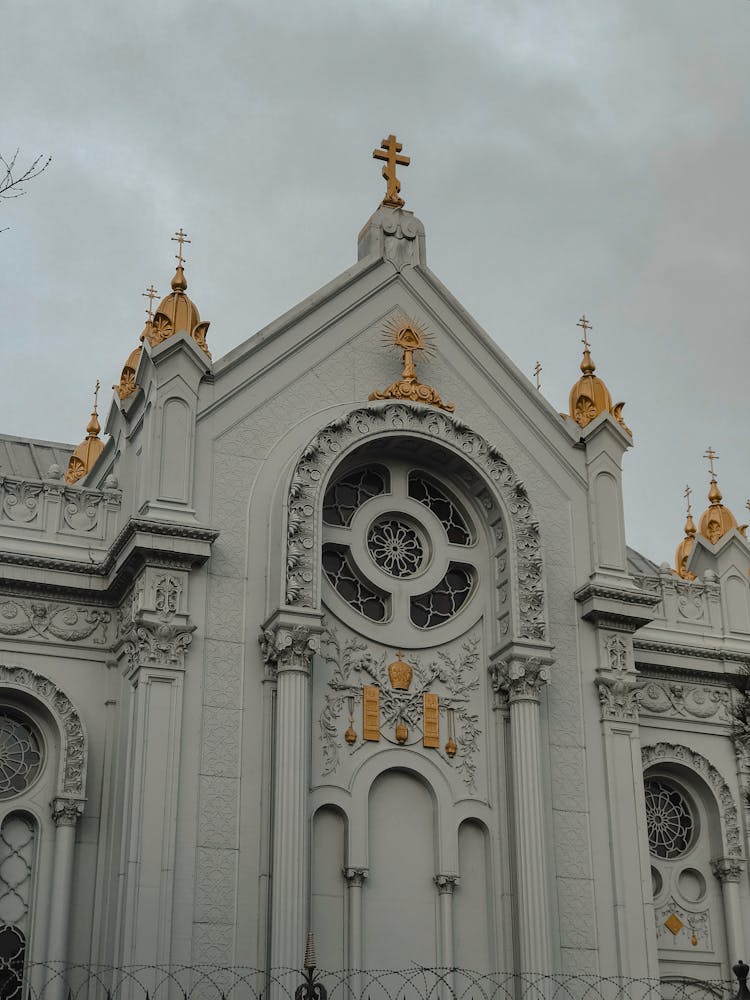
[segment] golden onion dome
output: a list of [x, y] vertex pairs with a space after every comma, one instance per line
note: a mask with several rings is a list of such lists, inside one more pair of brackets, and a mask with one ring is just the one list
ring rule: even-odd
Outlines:
[[118, 385], [114, 385], [113, 388], [122, 401], [134, 393], [138, 387], [135, 381], [135, 377], [142, 352], [142, 343], [148, 332], [150, 325], [150, 319], [140, 336], [140, 344], [129, 355], [123, 367]]
[[716, 544], [727, 532], [734, 528], [742, 531], [736, 519], [731, 511], [721, 503], [722, 495], [718, 487], [716, 477], [712, 475], [708, 498], [710, 506], [704, 511], [700, 518], [698, 528], [699, 533], [712, 544]]
[[69, 460], [68, 466], [64, 477], [65, 481], [71, 485], [76, 483], [91, 470], [104, 449], [104, 443], [98, 436], [101, 429], [97, 412], [97, 400], [99, 388], [99, 381], [97, 380], [94, 397], [94, 405], [89, 422], [86, 429], [86, 437], [75, 449]]
[[687, 571], [687, 561], [695, 542], [696, 528], [689, 508], [684, 528], [685, 537], [681, 541], [677, 547], [675, 555], [675, 573], [683, 579], [694, 580], [696, 575]]
[[171, 283], [172, 292], [163, 298], [154, 315], [152, 324], [145, 334], [153, 347], [184, 329], [210, 359], [211, 355], [205, 339], [210, 322], [201, 322], [199, 311], [193, 302], [186, 294], [187, 283], [181, 262], [177, 267]]
[[613, 405], [612, 398], [608, 388], [603, 380], [595, 374], [596, 367], [591, 357], [590, 347], [586, 338], [588, 331], [591, 327], [584, 315], [578, 325], [584, 328], [584, 347], [583, 358], [580, 366], [582, 375], [572, 387], [569, 397], [569, 416], [583, 429], [601, 413], [606, 411], [610, 413], [628, 434], [632, 437], [632, 433], [622, 418], [622, 410], [625, 404], [621, 402]]

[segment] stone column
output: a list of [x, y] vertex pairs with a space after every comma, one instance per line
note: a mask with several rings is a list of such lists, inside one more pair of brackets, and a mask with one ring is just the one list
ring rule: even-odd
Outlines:
[[[49, 905], [47, 958], [54, 963], [64, 963], [68, 961], [68, 930], [70, 919], [76, 832], [77, 822], [83, 811], [84, 804], [83, 800], [58, 797], [52, 801], [52, 817], [56, 827], [55, 834], [52, 888]], [[44, 995], [53, 1000], [64, 996], [67, 988], [64, 976], [54, 978]]]
[[721, 884], [729, 967], [745, 957], [746, 946], [740, 897], [740, 882], [745, 866], [744, 861], [734, 858], [721, 858], [711, 862], [712, 871]]
[[309, 786], [309, 753], [310, 677], [313, 653], [317, 650], [320, 626], [277, 618], [264, 628], [260, 638], [263, 656], [269, 668], [275, 670], [277, 681], [274, 770], [274, 797], [271, 896], [271, 969], [298, 968], [301, 955], [304, 951], [309, 919], [309, 827], [307, 813], [307, 797]]
[[439, 896], [440, 934], [440, 946], [439, 965], [450, 969], [454, 967], [453, 901], [453, 893], [459, 881], [459, 876], [452, 874], [439, 874], [434, 877]]
[[551, 971], [551, 960], [547, 862], [547, 841], [544, 814], [540, 746], [540, 703], [541, 691], [549, 676], [548, 666], [539, 658], [514, 656], [492, 667], [493, 688], [507, 697], [509, 703], [516, 877], [517, 881], [519, 958], [521, 972], [547, 973]]
[[348, 924], [348, 946], [347, 963], [350, 974], [355, 973], [362, 970], [364, 964], [362, 926], [362, 911], [363, 905], [362, 890], [369, 873], [368, 868], [361, 868], [347, 867], [343, 872], [348, 888], [347, 904]]

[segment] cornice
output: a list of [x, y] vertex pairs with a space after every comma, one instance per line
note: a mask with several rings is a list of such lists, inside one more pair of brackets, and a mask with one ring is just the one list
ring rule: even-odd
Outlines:
[[651, 612], [660, 602], [662, 596], [638, 590], [598, 583], [588, 582], [574, 592], [574, 598], [581, 606], [581, 617], [599, 627], [604, 627], [632, 633], [653, 621], [654, 616]]
[[744, 653], [737, 651], [733, 651], [720, 647], [694, 646], [686, 644], [665, 642], [658, 640], [639, 638], [634, 636], [633, 643], [635, 650], [647, 651], [679, 656], [707, 659], [715, 659], [724, 662], [732, 662], [750, 666], [750, 653]]
[[[718, 674], [692, 667], [654, 665], [640, 661], [636, 658], [635, 664], [638, 675], [646, 681], [651, 680], [689, 682], [719, 687], [723, 686], [733, 689], [742, 690], [744, 686], [744, 675], [732, 674]], [[637, 642], [634, 638], [634, 649]]]

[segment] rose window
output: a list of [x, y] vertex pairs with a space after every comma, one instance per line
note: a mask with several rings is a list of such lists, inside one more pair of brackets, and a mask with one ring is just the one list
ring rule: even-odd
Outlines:
[[351, 619], [350, 610], [370, 622], [422, 632], [451, 622], [471, 600], [478, 580], [476, 534], [467, 513], [448, 488], [425, 472], [410, 467], [403, 461], [395, 459], [385, 464], [369, 465], [344, 472], [327, 487], [323, 503], [323, 572], [328, 585], [345, 607], [343, 617]]
[[25, 718], [9, 710], [5, 710], [0, 713], [0, 799], [10, 798], [22, 792], [33, 783], [41, 770], [42, 762], [42, 749], [38, 735]]
[[695, 831], [695, 824], [691, 808], [682, 793], [673, 786], [662, 781], [651, 779], [644, 782], [648, 839], [651, 854], [668, 860], [683, 856], [691, 846]]

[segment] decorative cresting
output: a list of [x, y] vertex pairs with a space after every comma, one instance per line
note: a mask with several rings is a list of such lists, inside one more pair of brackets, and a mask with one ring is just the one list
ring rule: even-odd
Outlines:
[[587, 333], [593, 328], [584, 314], [577, 324], [585, 332], [582, 341], [584, 345], [583, 359], [580, 366], [582, 375], [571, 389], [569, 399], [569, 416], [584, 428], [600, 414], [605, 411], [609, 412], [628, 434], [632, 437], [632, 430], [625, 424], [622, 413], [625, 403], [621, 402], [613, 405], [610, 393], [605, 383], [595, 373], [596, 367], [591, 357]]
[[660, 742], [642, 748], [642, 763], [644, 770], [657, 764], [676, 763], [685, 766], [699, 774], [712, 789], [718, 802], [721, 819], [721, 829], [725, 856], [734, 859], [742, 856], [741, 836], [739, 827], [737, 807], [732, 793], [722, 775], [705, 757], [688, 747], [664, 742]]
[[721, 503], [723, 497], [718, 487], [713, 463], [720, 456], [709, 446], [703, 456], [709, 461], [711, 481], [708, 494], [709, 506], [700, 517], [698, 528], [699, 533], [712, 544], [716, 544], [729, 530], [736, 529], [745, 537], [748, 525], [739, 525], [733, 513]]
[[692, 491], [689, 485], [686, 485], [684, 493], [687, 507], [686, 512], [686, 520], [684, 528], [684, 537], [677, 547], [675, 555], [675, 568], [674, 573], [684, 579], [695, 580], [696, 575], [687, 571], [687, 562], [695, 542], [696, 528], [692, 516], [691, 503], [690, 498]]
[[152, 284], [141, 295], [148, 298], [149, 304], [146, 310], [147, 316], [146, 324], [139, 338], [140, 343], [129, 355], [122, 370], [119, 384], [112, 387], [122, 401], [132, 395], [138, 387], [135, 382], [135, 378], [142, 351], [142, 344], [145, 338], [151, 340], [153, 333], [153, 300], [159, 294]]
[[31, 695], [45, 706], [55, 720], [60, 733], [61, 747], [56, 794], [61, 803], [71, 800], [84, 800], [88, 757], [87, 738], [83, 723], [77, 710], [65, 693], [49, 679], [24, 667], [0, 664], [0, 691], [18, 691]]
[[369, 400], [400, 399], [431, 405], [450, 412], [455, 411], [455, 404], [443, 402], [438, 392], [430, 386], [421, 383], [418, 379], [413, 356], [418, 353], [428, 354], [431, 350], [429, 334], [423, 325], [415, 319], [402, 314], [388, 320], [384, 329], [384, 339], [386, 344], [402, 351], [403, 367], [401, 378], [382, 391], [374, 391], [368, 396]]
[[547, 636], [542, 560], [539, 531], [525, 487], [497, 449], [457, 420], [443, 413], [402, 404], [388, 404], [357, 409], [333, 421], [321, 430], [304, 450], [293, 472], [287, 503], [286, 602], [291, 606], [314, 608], [318, 601], [319, 574], [314, 570], [320, 546], [322, 486], [332, 465], [339, 460], [344, 451], [377, 435], [390, 432], [411, 434], [451, 446], [493, 486], [502, 502], [512, 535], [512, 543], [515, 549], [515, 576], [518, 588], [517, 638], [545, 640]]
[[69, 460], [68, 465], [64, 478], [67, 483], [71, 485], [75, 484], [91, 470], [105, 447], [104, 443], [98, 436], [101, 429], [98, 418], [97, 407], [98, 392], [100, 387], [99, 379], [95, 385], [93, 409], [86, 430], [86, 437], [75, 449]]

